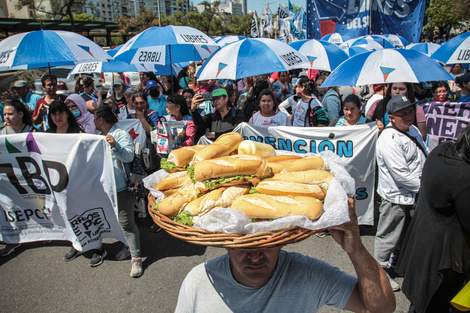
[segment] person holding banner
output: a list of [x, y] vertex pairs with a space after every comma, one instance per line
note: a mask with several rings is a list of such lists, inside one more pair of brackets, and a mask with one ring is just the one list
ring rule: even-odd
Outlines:
[[[379, 217], [374, 247], [374, 256], [383, 268], [394, 268], [399, 256], [404, 236], [407, 230], [412, 214], [416, 197], [420, 189], [420, 178], [425, 159], [429, 151], [426, 146], [418, 130], [413, 124], [415, 116], [414, 104], [404, 95], [396, 95], [387, 103], [387, 112], [390, 118], [390, 125], [381, 132], [376, 145], [376, 156], [379, 173], [377, 191], [382, 198], [379, 210]], [[394, 280], [389, 278], [393, 291], [397, 291], [401, 288]]]
[[48, 119], [49, 129], [45, 132], [50, 133], [80, 133], [85, 132], [80, 127], [74, 115], [70, 111], [67, 105], [62, 101], [56, 100], [51, 103], [49, 108], [49, 112]]
[[96, 128], [94, 121], [94, 116], [87, 110], [87, 106], [85, 100], [78, 94], [75, 93], [70, 95], [66, 98], [65, 103], [74, 117], [75, 117], [79, 125], [86, 133], [93, 134], [97, 134], [100, 132]]
[[397, 272], [404, 276], [402, 290], [411, 303], [409, 313], [454, 312], [461, 312], [451, 307], [450, 301], [470, 279], [470, 212], [469, 208], [470, 198], [470, 126], [467, 126], [461, 133], [455, 143], [447, 143], [437, 146], [430, 154], [425, 163], [422, 173], [420, 195], [418, 199], [416, 211], [404, 241], [402, 252], [397, 267]]
[[363, 124], [367, 122], [366, 118], [360, 114], [361, 102], [360, 98], [356, 95], [352, 94], [346, 97], [343, 104], [342, 109], [344, 115], [336, 118], [330, 122], [329, 126], [350, 126], [359, 125]]
[[[131, 257], [131, 271], [130, 276], [135, 278], [140, 277], [143, 273], [142, 261], [140, 253], [140, 238], [139, 231], [134, 219], [134, 214], [133, 197], [131, 193], [127, 188], [128, 175], [129, 169], [127, 165], [134, 159], [134, 146], [132, 137], [126, 131], [119, 129], [116, 124], [118, 120], [110, 107], [106, 106], [101, 106], [96, 110], [94, 119], [96, 126], [106, 138], [111, 148], [111, 153], [116, 184], [118, 211], [119, 222], [124, 232], [129, 247], [126, 246], [115, 256], [120, 259], [125, 259], [129, 254]], [[106, 251], [104, 252], [102, 257], [106, 257]]]
[[268, 126], [291, 126], [291, 122], [287, 114], [278, 110], [278, 105], [274, 93], [269, 89], [263, 89], [259, 94], [258, 98], [260, 111], [257, 112], [250, 118], [249, 123], [253, 125]]
[[302, 77], [302, 78], [298, 80], [297, 85], [296, 91], [298, 95], [302, 95], [293, 109], [293, 120], [292, 125], [299, 127], [307, 127], [311, 126], [307, 116], [310, 109], [316, 122], [313, 126], [319, 126], [323, 127], [328, 125], [328, 119], [326, 114], [321, 104], [318, 100], [314, 95], [316, 90], [316, 85], [314, 81], [306, 77]]

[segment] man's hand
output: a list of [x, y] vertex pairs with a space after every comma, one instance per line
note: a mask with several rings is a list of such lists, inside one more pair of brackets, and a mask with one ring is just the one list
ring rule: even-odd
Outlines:
[[339, 243], [346, 252], [350, 254], [357, 252], [364, 248], [360, 238], [360, 234], [357, 220], [357, 216], [355, 210], [355, 199], [348, 197], [348, 204], [350, 221], [341, 225], [329, 228], [328, 228], [334, 240]]
[[113, 136], [112, 136], [108, 134], [106, 136], [106, 141], [110, 144], [111, 148], [114, 148], [116, 144], [116, 142]]
[[145, 119], [145, 110], [136, 110], [136, 115], [137, 119], [142, 120], [140, 119]]
[[41, 103], [40, 107], [38, 111], [38, 115], [41, 116], [42, 116], [47, 112], [47, 108], [44, 103]]
[[199, 94], [197, 94], [192, 98], [191, 107], [191, 111], [196, 111], [199, 104], [202, 104], [200, 103], [204, 102], [204, 98]]

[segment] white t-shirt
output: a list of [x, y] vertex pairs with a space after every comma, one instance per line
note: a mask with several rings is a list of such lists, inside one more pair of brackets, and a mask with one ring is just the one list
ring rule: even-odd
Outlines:
[[275, 115], [271, 116], [263, 116], [259, 110], [257, 113], [256, 113], [250, 118], [249, 123], [254, 125], [267, 126], [291, 126], [291, 123], [289, 118], [287, 114], [283, 112], [278, 111]]
[[260, 287], [249, 287], [242, 285], [235, 280], [231, 273], [228, 254], [199, 265], [192, 269], [185, 279], [181, 287], [175, 312], [179, 313], [196, 312], [212, 313], [239, 312], [310, 312], [317, 312], [323, 305], [328, 305], [343, 309], [347, 303], [357, 283], [357, 278], [344, 273], [339, 269], [319, 260], [293, 252], [288, 252], [281, 250], [276, 268], [270, 280], [264, 285]]
[[[306, 115], [309, 104], [310, 99], [306, 102], [302, 99], [300, 99], [297, 104], [293, 108], [293, 122], [292, 126], [303, 127], [305, 126], [305, 115]], [[316, 97], [313, 97], [310, 105], [312, 109], [318, 106], [323, 107]]]

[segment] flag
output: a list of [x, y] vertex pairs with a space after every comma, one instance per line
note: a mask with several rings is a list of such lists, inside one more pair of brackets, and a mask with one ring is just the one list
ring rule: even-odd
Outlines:
[[287, 18], [293, 17], [294, 15], [291, 11], [284, 6], [279, 3], [278, 12], [277, 11], [278, 16], [278, 20], [281, 20]]
[[257, 37], [259, 36], [258, 21], [256, 11], [255, 11], [253, 15], [253, 17], [251, 25], [251, 36], [253, 37]]

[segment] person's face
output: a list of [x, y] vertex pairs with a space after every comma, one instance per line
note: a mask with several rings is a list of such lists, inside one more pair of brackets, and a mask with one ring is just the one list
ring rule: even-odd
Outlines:
[[279, 73], [279, 80], [281, 83], [285, 83], [287, 76], [287, 74], [283, 72]]
[[75, 110], [79, 110], [79, 109], [75, 102], [74, 102], [70, 100], [69, 100], [66, 105], [67, 105], [68, 109], [69, 107], [70, 112], [73, 112]]
[[415, 119], [415, 112], [413, 106], [408, 106], [410, 107], [404, 108], [394, 113], [389, 115], [392, 125], [399, 129], [400, 130], [405, 132], [409, 131], [409, 127], [414, 124], [413, 123]]
[[408, 90], [406, 84], [402, 83], [393, 83], [391, 87], [391, 97], [392, 97], [396, 95], [402, 95], [407, 96]]
[[219, 96], [217, 97], [213, 97], [213, 104], [214, 108], [218, 111], [225, 110], [223, 109], [227, 107], [227, 100], [228, 102], [227, 96]]
[[323, 79], [318, 79], [316, 82], [318, 92], [322, 94], [325, 94], [326, 92], [326, 88], [323, 88], [321, 87], [324, 81]]
[[272, 98], [270, 95], [263, 95], [261, 98], [259, 103], [260, 109], [261, 114], [265, 116], [273, 115], [275, 112], [276, 111], [273, 99]]
[[92, 83], [90, 83], [87, 87], [86, 85], [84, 89], [85, 93], [90, 94], [94, 91], [95, 88], [94, 83], [93, 81]]
[[145, 111], [147, 108], [148, 103], [142, 98], [141, 97], [137, 97], [134, 102], [134, 104], [135, 110], [140, 111]]
[[270, 74], [262, 74], [261, 77], [262, 79], [267, 80], [270, 76]]
[[97, 115], [95, 113], [94, 118], [94, 123], [97, 130], [102, 131], [103, 131], [102, 126], [102, 124], [103, 118], [95, 116]]
[[68, 124], [67, 117], [68, 119], [68, 114], [64, 111], [57, 111], [52, 114], [51, 113], [51, 118], [55, 125], [59, 128], [66, 126]]
[[257, 250], [239, 249], [227, 249], [230, 260], [231, 271], [234, 278], [238, 283], [248, 287], [258, 287], [267, 283], [272, 276], [276, 266], [281, 248], [277, 247], [275, 248], [261, 249]]
[[360, 117], [360, 113], [359, 109], [354, 103], [350, 102], [345, 102], [344, 105], [343, 112], [346, 120], [351, 124], [353, 124], [358, 121]]
[[185, 98], [188, 108], [192, 107], [191, 106], [191, 103], [193, 96], [191, 93], [185, 92], [184, 94], [183, 92], [183, 97]]
[[455, 64], [452, 69], [452, 73], [455, 74], [459, 74], [462, 70], [462, 65], [460, 64]]
[[123, 85], [114, 85], [113, 88], [116, 93], [117, 94], [121, 94], [123, 90]]
[[15, 94], [17, 97], [22, 98], [27, 95], [28, 91], [28, 89], [24, 87], [18, 87], [20, 88], [15, 88], [11, 90], [15, 93]]
[[23, 116], [23, 112], [19, 112], [12, 106], [5, 106], [3, 112], [4, 120], [7, 126], [15, 128], [21, 125]]
[[302, 96], [303, 92], [305, 88], [306, 87], [304, 87], [299, 84], [298, 84], [296, 88], [296, 93], [298, 96]]
[[434, 91], [433, 96], [434, 100], [439, 102], [443, 102], [446, 100], [447, 94], [447, 88], [443, 86], [441, 87], [439, 87]]
[[54, 80], [47, 79], [49, 80], [45, 80], [45, 82], [43, 88], [47, 94], [51, 95], [55, 95], [57, 90], [57, 80], [53, 79]]
[[149, 77], [147, 76], [143, 73], [141, 73], [140, 76], [141, 84], [145, 87], [148, 81], [149, 81]]
[[179, 114], [180, 106], [175, 104], [176, 103], [171, 102], [167, 102], [166, 107], [166, 112], [171, 115], [177, 116]]

